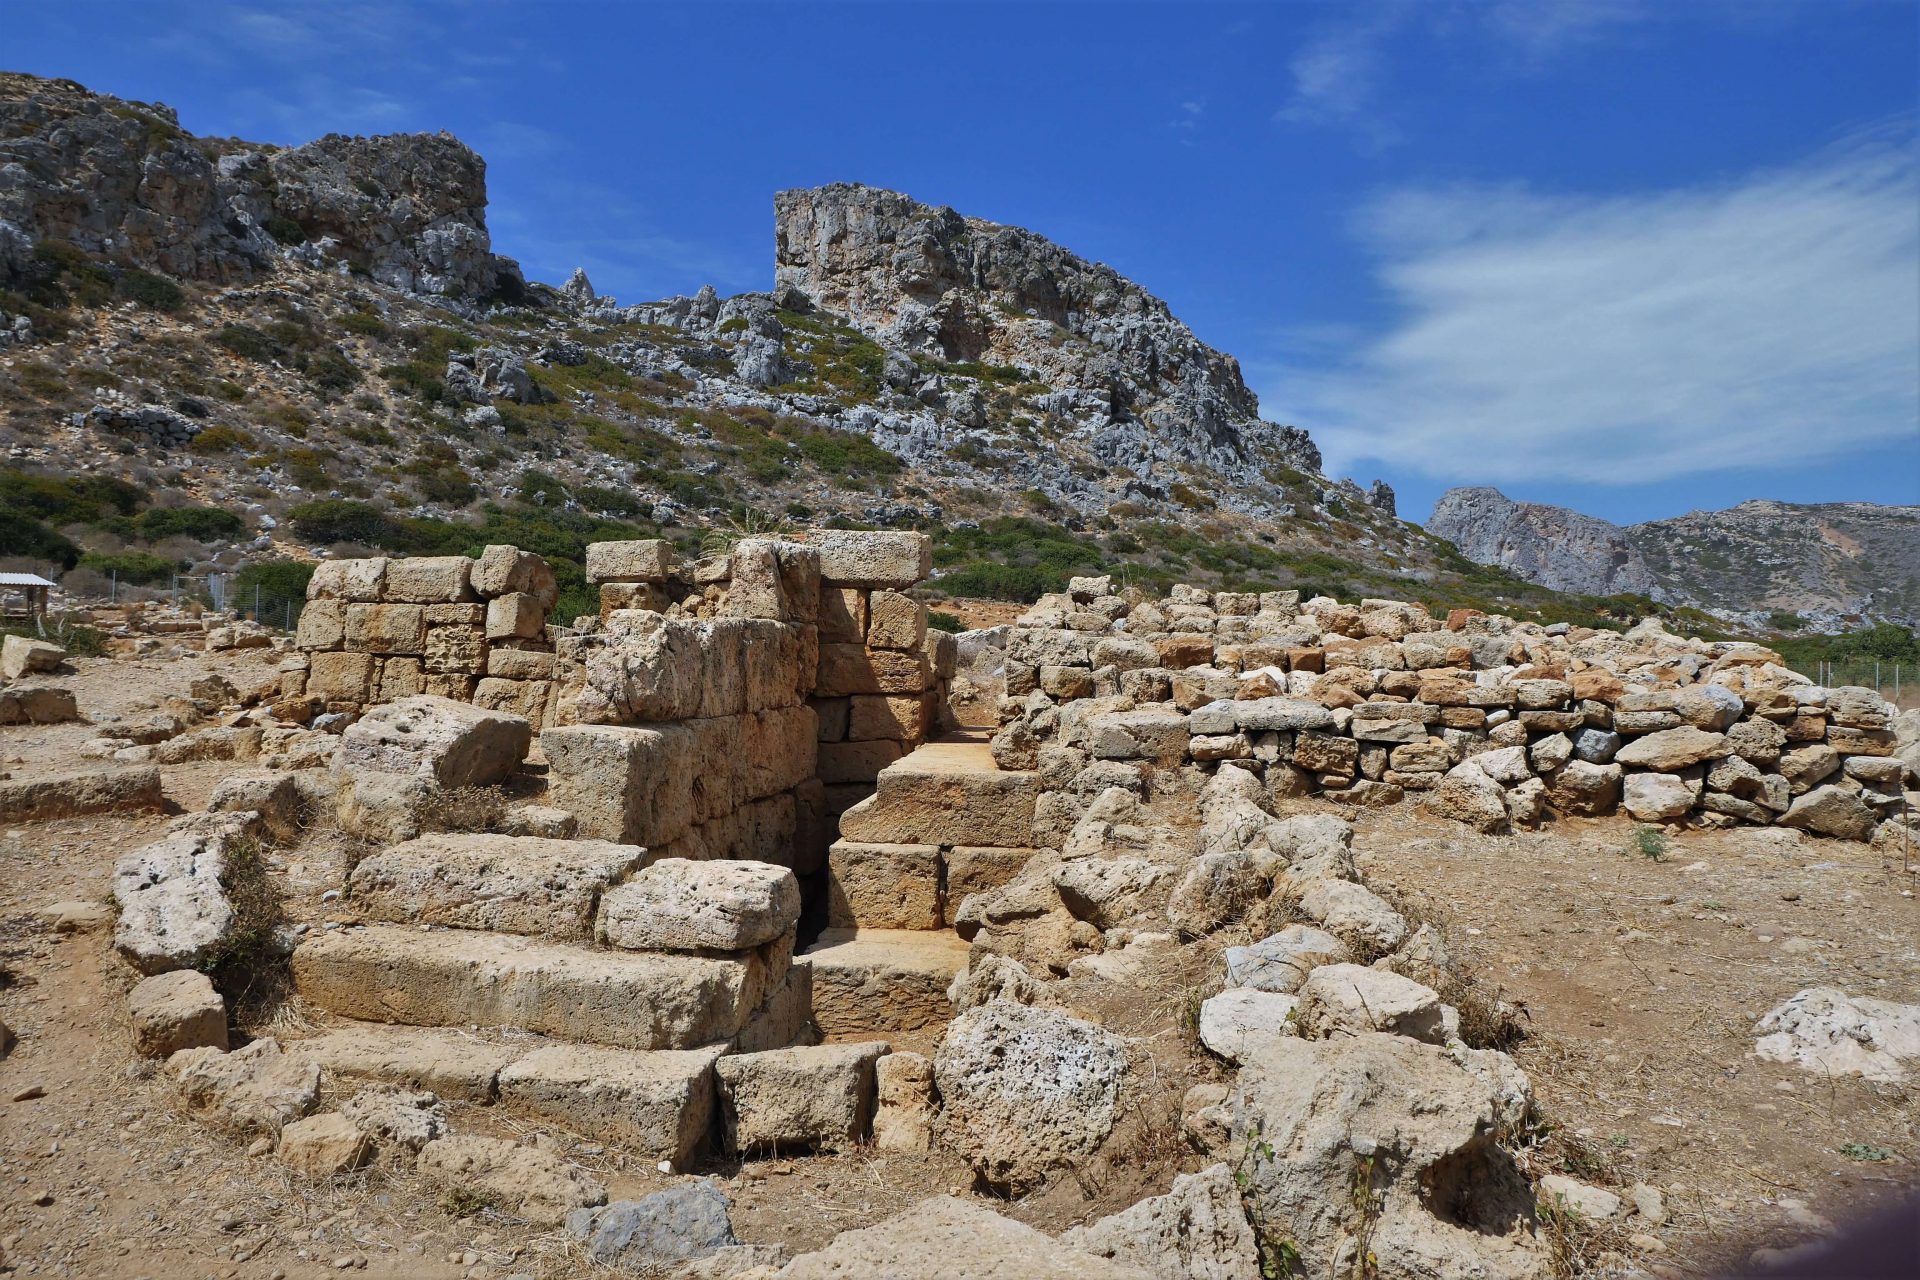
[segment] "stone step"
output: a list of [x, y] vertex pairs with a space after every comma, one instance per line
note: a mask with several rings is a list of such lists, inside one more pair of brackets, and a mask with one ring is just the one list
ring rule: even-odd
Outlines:
[[787, 977], [791, 954], [786, 940], [734, 958], [621, 952], [498, 934], [456, 930], [434, 931], [393, 924], [374, 924], [312, 935], [296, 949], [292, 961], [296, 989], [306, 1001], [344, 1017], [403, 1025], [511, 1027], [576, 1041], [636, 1049], [686, 1049], [734, 1039]]
[[446, 1098], [501, 1107], [528, 1119], [549, 1121], [585, 1137], [616, 1145], [651, 1162], [664, 1158], [684, 1167], [711, 1130], [716, 1096], [713, 1063], [726, 1049], [719, 1045], [690, 1050], [633, 1050], [527, 1038], [518, 1043], [489, 1041], [455, 1030], [351, 1023], [287, 1045], [288, 1052], [318, 1064], [333, 1078], [374, 1080], [429, 1090]]
[[804, 955], [812, 968], [814, 1022], [829, 1037], [916, 1030], [945, 1024], [953, 1015], [946, 993], [955, 975], [967, 969], [970, 947], [949, 930], [828, 929]]
[[848, 929], [934, 930], [943, 927], [943, 872], [941, 850], [937, 845], [885, 844], [859, 843], [843, 839], [830, 846], [827, 865], [828, 927]]
[[844, 839], [869, 844], [1006, 846], [1031, 846], [1035, 803], [1042, 788], [1037, 772], [1002, 770], [996, 765], [985, 740], [976, 734], [926, 743], [879, 772], [874, 793], [841, 815], [839, 835]]
[[557, 938], [591, 939], [600, 894], [645, 864], [649, 852], [639, 846], [588, 840], [568, 840], [488, 834], [432, 834], [409, 840], [360, 860], [347, 879], [348, 901], [366, 920], [426, 924]]

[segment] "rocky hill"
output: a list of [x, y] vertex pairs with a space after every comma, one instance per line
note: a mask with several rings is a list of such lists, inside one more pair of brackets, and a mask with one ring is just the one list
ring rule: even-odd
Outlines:
[[1507, 574], [1482, 569], [1396, 514], [1391, 489], [1327, 477], [1305, 431], [1263, 420], [1233, 358], [1204, 344], [1146, 289], [1039, 236], [868, 187], [837, 185], [776, 196], [774, 290], [723, 298], [713, 291], [623, 306], [579, 274], [559, 287], [528, 282], [488, 237], [484, 161], [451, 135], [332, 136], [292, 149], [186, 134], [168, 107], [102, 96], [71, 82], [0, 75], [0, 561], [101, 574], [94, 585], [166, 582], [268, 559], [372, 549], [419, 555], [509, 541], [545, 553], [573, 589], [587, 538], [666, 535], [691, 548], [718, 531], [797, 520], [933, 532], [937, 587], [954, 595], [1031, 600], [1077, 573], [1117, 570], [1142, 587], [1181, 581], [1421, 598], [1434, 605], [1593, 612]]
[[1798, 504], [1756, 499], [1722, 511], [1702, 511], [1623, 528], [1561, 507], [1511, 501], [1494, 488], [1450, 489], [1437, 503], [1426, 529], [1455, 543], [1467, 557], [1557, 590], [1596, 595], [1640, 593], [1670, 604], [1690, 606], [1748, 624], [1835, 629], [1865, 621], [1920, 626], [1920, 508], [1858, 503]]

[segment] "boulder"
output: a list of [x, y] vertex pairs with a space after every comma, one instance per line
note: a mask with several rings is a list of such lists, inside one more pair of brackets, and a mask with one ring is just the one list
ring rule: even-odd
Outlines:
[[1623, 1199], [1614, 1193], [1560, 1174], [1547, 1174], [1540, 1178], [1538, 1186], [1539, 1202], [1545, 1206], [1551, 1206], [1563, 1212], [1569, 1212], [1591, 1223], [1605, 1222], [1621, 1216], [1625, 1206]]
[[1323, 965], [1344, 963], [1348, 958], [1347, 946], [1337, 938], [1321, 929], [1295, 924], [1251, 945], [1228, 948], [1225, 952], [1226, 986], [1285, 994], [1295, 992], [1313, 970]]
[[68, 656], [66, 649], [53, 643], [28, 637], [9, 634], [0, 640], [0, 675], [9, 680], [17, 680], [28, 674], [56, 671]]
[[1809, 988], [1799, 992], [1763, 1016], [1754, 1029], [1760, 1035], [1754, 1054], [1764, 1059], [1796, 1065], [1823, 1076], [1856, 1075], [1878, 1082], [1903, 1083], [1913, 1065], [1920, 1064], [1920, 1004], [1902, 1004], [1866, 997], [1850, 997], [1834, 988]]
[[1347, 880], [1330, 879], [1314, 882], [1301, 897], [1299, 905], [1302, 912], [1346, 944], [1358, 958], [1379, 955], [1395, 950], [1405, 941], [1410, 929], [1406, 919], [1382, 899], [1363, 886]]
[[1429, 988], [1389, 970], [1351, 964], [1329, 964], [1314, 970], [1299, 990], [1299, 1034], [1318, 1039], [1383, 1032], [1436, 1044], [1444, 1042], [1442, 1009], [1438, 995]]
[[1507, 1136], [1497, 1084], [1455, 1063], [1442, 1048], [1401, 1037], [1371, 1033], [1331, 1040], [1280, 1039], [1242, 1068], [1238, 1097], [1231, 1103], [1231, 1137], [1243, 1154], [1239, 1167], [1245, 1199], [1259, 1239], [1292, 1241], [1297, 1251], [1294, 1274], [1313, 1280], [1349, 1275], [1356, 1246], [1355, 1221], [1363, 1213], [1370, 1226], [1369, 1250], [1382, 1280], [1426, 1280], [1443, 1275], [1540, 1280], [1550, 1274], [1547, 1252], [1532, 1232], [1532, 1188], [1500, 1142]]
[[935, 1055], [935, 1076], [941, 1100], [940, 1143], [967, 1160], [980, 1180], [990, 1188], [1017, 1195], [1038, 1187], [1052, 1170], [1084, 1160], [1103, 1142], [1115, 1123], [1121, 1082], [1127, 1067], [1123, 1041], [1096, 1025], [1052, 1010], [995, 1001], [960, 1015], [950, 1025]]
[[636, 873], [632, 879], [607, 891], [601, 899], [598, 930], [614, 946], [635, 950], [745, 950], [770, 942], [793, 930], [802, 904], [798, 883], [791, 870], [766, 863], [664, 859]]
[[1209, 998], [1200, 1006], [1197, 1025], [1198, 1038], [1207, 1049], [1230, 1062], [1240, 1062], [1261, 1052], [1270, 1039], [1298, 1034], [1296, 1023], [1299, 1001], [1295, 996], [1246, 988], [1231, 988]]
[[208, 1047], [225, 1052], [228, 1047], [228, 1028], [225, 1002], [205, 973], [183, 969], [142, 979], [128, 995], [128, 1008], [136, 1052], [145, 1057], [164, 1058], [182, 1049]]
[[185, 1048], [168, 1058], [167, 1068], [175, 1077], [187, 1107], [229, 1127], [245, 1131], [279, 1132], [286, 1124], [310, 1114], [319, 1102], [320, 1070], [316, 1064], [283, 1053], [278, 1042], [268, 1036], [229, 1053], [214, 1047]]
[[1628, 773], [1624, 780], [1623, 804], [1630, 816], [1640, 822], [1660, 822], [1683, 817], [1691, 810], [1700, 797], [1699, 781], [1692, 781], [1673, 774], [1655, 773]]
[[543, 1226], [559, 1223], [576, 1209], [605, 1203], [605, 1189], [598, 1181], [552, 1154], [502, 1139], [457, 1135], [430, 1141], [419, 1153], [418, 1170], [427, 1181], [502, 1208]]
[[1823, 785], [1795, 798], [1788, 810], [1776, 819], [1779, 825], [1806, 830], [1850, 840], [1866, 841], [1873, 837], [1878, 822], [1873, 810], [1854, 793], [1838, 785]]
[[230, 836], [218, 831], [202, 834], [182, 831], [123, 856], [115, 865], [113, 887], [120, 912], [113, 943], [123, 958], [139, 972], [152, 975], [201, 965], [217, 957], [239, 922], [223, 883], [228, 871]]
[[1077, 917], [1103, 930], [1158, 910], [1166, 900], [1166, 884], [1176, 873], [1176, 869], [1141, 857], [1123, 856], [1110, 858], [1080, 858], [1056, 866], [1050, 875], [1064, 905]]
[[158, 769], [142, 768], [74, 772], [22, 781], [0, 781], [0, 822], [44, 821], [106, 813], [119, 815], [164, 811], [166, 802]]
[[1553, 808], [1564, 814], [1583, 816], [1600, 816], [1611, 811], [1619, 800], [1624, 772], [1620, 763], [1595, 764], [1582, 759], [1575, 759], [1552, 776], [1547, 785], [1547, 797]]
[[1267, 877], [1262, 874], [1258, 860], [1247, 851], [1209, 852], [1195, 858], [1173, 887], [1167, 899], [1166, 915], [1175, 930], [1188, 937], [1202, 937], [1244, 917], [1270, 886]]
[[17, 724], [56, 724], [83, 720], [73, 692], [61, 687], [37, 686], [0, 689], [0, 725]]
[[1460, 763], [1448, 771], [1437, 788], [1429, 793], [1422, 807], [1432, 815], [1461, 822], [1481, 832], [1498, 833], [1507, 827], [1509, 816], [1501, 784], [1484, 771], [1480, 763], [1481, 757], [1474, 757]]
[[425, 777], [446, 789], [487, 786], [505, 781], [518, 767], [531, 745], [531, 724], [525, 717], [487, 710], [434, 695], [418, 695], [370, 709], [343, 732], [334, 767], [348, 771]]
[[373, 1142], [350, 1118], [331, 1112], [288, 1123], [280, 1133], [279, 1159], [295, 1172], [311, 1179], [324, 1179], [359, 1168], [367, 1162], [373, 1151]]
[[1169, 1192], [1143, 1201], [1084, 1227], [1073, 1228], [1059, 1236], [1059, 1244], [1143, 1269], [1158, 1280], [1262, 1280], [1261, 1250], [1241, 1203], [1240, 1192], [1229, 1166], [1223, 1163], [1193, 1174], [1178, 1174]]
[[633, 1273], [656, 1274], [669, 1265], [708, 1257], [740, 1246], [729, 1219], [730, 1200], [709, 1177], [684, 1182], [635, 1200], [614, 1201], [603, 1206], [576, 1209], [565, 1216], [567, 1233], [583, 1243], [588, 1259], [599, 1265]]
[[725, 1056], [715, 1062], [727, 1150], [734, 1152], [849, 1149], [865, 1139], [874, 1114], [875, 1064], [889, 1049], [881, 1040], [846, 1044], [791, 1048]]
[[446, 1111], [438, 1096], [426, 1090], [387, 1083], [376, 1083], [365, 1086], [340, 1106], [340, 1114], [349, 1120], [377, 1146], [392, 1147], [416, 1154], [430, 1142], [445, 1136], [448, 1131]]
[[1682, 726], [1646, 734], [1626, 744], [1614, 755], [1617, 763], [1635, 768], [1669, 773], [1710, 760], [1718, 759], [1730, 753], [1731, 748], [1725, 735], [1689, 726]]

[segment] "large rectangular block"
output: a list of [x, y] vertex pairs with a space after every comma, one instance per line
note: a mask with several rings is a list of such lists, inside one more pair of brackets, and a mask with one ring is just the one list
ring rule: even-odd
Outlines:
[[375, 685], [376, 659], [369, 653], [345, 651], [315, 653], [310, 657], [306, 695], [328, 702], [369, 702]]
[[512, 680], [547, 680], [553, 677], [555, 660], [553, 653], [536, 650], [524, 650], [493, 646], [488, 650], [486, 674], [493, 677]]
[[295, 642], [300, 649], [313, 651], [340, 649], [344, 645], [346, 606], [342, 601], [331, 599], [310, 600], [303, 609], [296, 627]]
[[954, 1012], [945, 994], [955, 975], [968, 967], [969, 945], [948, 931], [905, 931], [828, 929], [805, 955], [812, 968], [814, 1020], [827, 1037], [914, 1030], [945, 1025]]
[[357, 910], [366, 920], [424, 924], [558, 938], [591, 939], [596, 907], [604, 891], [644, 865], [649, 855], [643, 847], [590, 840], [566, 840], [465, 833], [425, 835], [361, 859], [347, 879], [347, 892]]
[[820, 552], [820, 576], [825, 583], [835, 585], [903, 589], [913, 586], [931, 573], [931, 540], [926, 534], [915, 532], [879, 532], [817, 529], [809, 535], [809, 543]]
[[900, 741], [889, 739], [818, 744], [819, 778], [826, 785], [873, 782], [883, 769], [901, 757], [903, 750]]
[[900, 592], [882, 590], [871, 593], [869, 604], [869, 618], [866, 642], [869, 648], [907, 651], [918, 650], [923, 645], [927, 629], [927, 609], [924, 604]]
[[940, 849], [934, 845], [863, 844], [840, 839], [830, 847], [828, 857], [828, 927], [929, 930], [941, 928]]
[[541, 733], [541, 744], [549, 762], [549, 803], [576, 814], [580, 836], [658, 847], [685, 833], [694, 821], [693, 791], [695, 766], [690, 735], [656, 728], [579, 725], [550, 728]]
[[726, 1050], [718, 1045], [698, 1049], [639, 1052], [586, 1045], [556, 1045], [534, 1051], [501, 1070], [498, 1083], [500, 1103], [520, 1113], [552, 1121], [589, 1138], [617, 1143], [652, 1160], [663, 1159], [682, 1167], [693, 1157], [712, 1120], [714, 1097], [713, 1063]]
[[471, 699], [476, 706], [522, 716], [538, 726], [542, 722], [549, 693], [549, 683], [539, 680], [517, 680], [489, 677], [478, 680]]
[[586, 547], [585, 569], [589, 583], [596, 584], [621, 582], [634, 583], [657, 583], [666, 581], [672, 574], [674, 554], [671, 544], [663, 540], [629, 540], [592, 543]]
[[378, 695], [381, 702], [393, 702], [425, 692], [422, 660], [414, 657], [390, 657], [381, 663]]
[[604, 622], [614, 611], [629, 609], [656, 612], [665, 611], [672, 602], [666, 590], [659, 585], [650, 583], [607, 583], [601, 585], [599, 597], [599, 615]]
[[880, 772], [875, 794], [842, 814], [841, 837], [859, 842], [1024, 847], [1031, 844], [1035, 802], [1041, 789], [1038, 773], [997, 770], [984, 743], [937, 743], [924, 746]]
[[388, 602], [428, 604], [458, 602], [474, 599], [469, 579], [474, 562], [464, 556], [395, 558], [388, 562], [382, 596]]
[[426, 633], [422, 606], [415, 604], [381, 604], [351, 603], [345, 609], [345, 646], [349, 649], [381, 654], [400, 654], [417, 655], [423, 652]]
[[926, 695], [859, 695], [851, 698], [847, 738], [857, 741], [884, 739], [916, 743], [926, 736], [929, 720], [929, 703]]
[[476, 627], [462, 625], [432, 626], [426, 633], [422, 651], [426, 672], [437, 674], [476, 675], [484, 671], [487, 658], [487, 648], [482, 631]]
[[481, 1104], [494, 1102], [499, 1071], [523, 1054], [526, 1046], [491, 1043], [461, 1031], [419, 1027], [399, 1029], [377, 1023], [345, 1026], [309, 1039], [287, 1042], [287, 1052], [322, 1066], [333, 1077], [362, 1078], [431, 1091], [444, 1097]]
[[946, 923], [951, 924], [954, 910], [969, 895], [1002, 887], [1016, 877], [1033, 855], [1033, 849], [1025, 847], [956, 846], [946, 853]]
[[515, 592], [494, 597], [487, 602], [485, 632], [487, 640], [520, 639], [538, 638], [543, 635], [545, 626], [545, 611], [540, 601], [531, 594]]
[[345, 601], [376, 602], [382, 599], [384, 582], [389, 562], [385, 557], [321, 561], [310, 579], [307, 593], [309, 600], [331, 599]]
[[694, 1048], [734, 1037], [785, 973], [756, 952], [740, 959], [605, 951], [490, 933], [463, 931], [434, 933], [403, 925], [379, 924], [311, 935], [295, 951], [292, 964], [296, 988], [304, 999], [341, 1016], [401, 1025], [511, 1027], [576, 1041], [638, 1049]]
[[862, 645], [822, 643], [819, 647], [818, 669], [813, 692], [820, 696], [843, 696], [857, 694], [913, 694], [923, 692], [931, 682], [925, 656], [919, 652], [871, 650]]

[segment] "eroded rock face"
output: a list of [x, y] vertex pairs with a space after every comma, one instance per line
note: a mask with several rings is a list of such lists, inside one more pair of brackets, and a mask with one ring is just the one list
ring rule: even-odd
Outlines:
[[1794, 1064], [1824, 1075], [1851, 1074], [1882, 1082], [1901, 1082], [1920, 1059], [1920, 1006], [1864, 997], [1851, 997], [1833, 988], [1811, 988], [1801, 991], [1763, 1017], [1754, 1029], [1760, 1034], [1754, 1053], [1763, 1059]]
[[175, 112], [164, 104], [129, 102], [90, 93], [70, 82], [9, 73], [0, 83], [0, 218], [35, 240], [53, 239], [175, 275], [214, 281], [240, 281], [262, 273], [286, 251], [316, 263], [345, 262], [393, 288], [474, 301], [521, 283], [517, 266], [492, 254], [485, 222], [485, 166], [480, 157], [449, 134], [401, 134], [359, 138], [334, 135], [291, 149], [216, 146], [182, 133]]
[[1623, 529], [1608, 522], [1559, 507], [1512, 501], [1493, 487], [1455, 488], [1443, 494], [1426, 524], [1428, 531], [1454, 542], [1467, 557], [1479, 563], [1502, 567], [1525, 579], [1559, 590], [1591, 595], [1646, 594], [1654, 588], [1653, 575]]
[[[1241, 1071], [1239, 1094], [1231, 1103], [1233, 1139], [1245, 1152], [1247, 1208], [1262, 1239], [1293, 1239], [1299, 1250], [1299, 1274], [1317, 1280], [1348, 1274], [1363, 1239], [1378, 1261], [1378, 1276], [1392, 1280], [1466, 1275], [1517, 1280], [1549, 1275], [1548, 1255], [1532, 1232], [1532, 1188], [1498, 1143], [1505, 1109], [1493, 1076], [1464, 1069], [1439, 1048], [1397, 1036], [1372, 1033], [1328, 1041], [1277, 1039]], [[1366, 1211], [1356, 1205], [1356, 1187], [1366, 1196]]]
[[1179, 1175], [1168, 1193], [1143, 1200], [1125, 1210], [1063, 1234], [1059, 1243], [1094, 1255], [1137, 1266], [1164, 1280], [1261, 1280], [1259, 1246], [1241, 1203], [1240, 1193], [1228, 1165], [1218, 1164], [1198, 1173]]
[[871, 1227], [840, 1233], [824, 1249], [796, 1258], [778, 1273], [782, 1280], [845, 1280], [852, 1277], [886, 1276], [890, 1280], [984, 1280], [988, 1277], [1019, 1277], [1023, 1280], [1150, 1280], [1156, 1273], [1120, 1261], [1106, 1259], [1051, 1239], [1035, 1229], [970, 1201], [944, 1196], [928, 1199]]
[[1120, 1039], [1094, 1024], [1048, 1009], [994, 1001], [956, 1017], [935, 1055], [935, 1077], [942, 1100], [941, 1144], [963, 1155], [986, 1185], [1017, 1196], [1041, 1184], [1052, 1170], [1082, 1161], [1095, 1150], [1113, 1128], [1127, 1055]]

